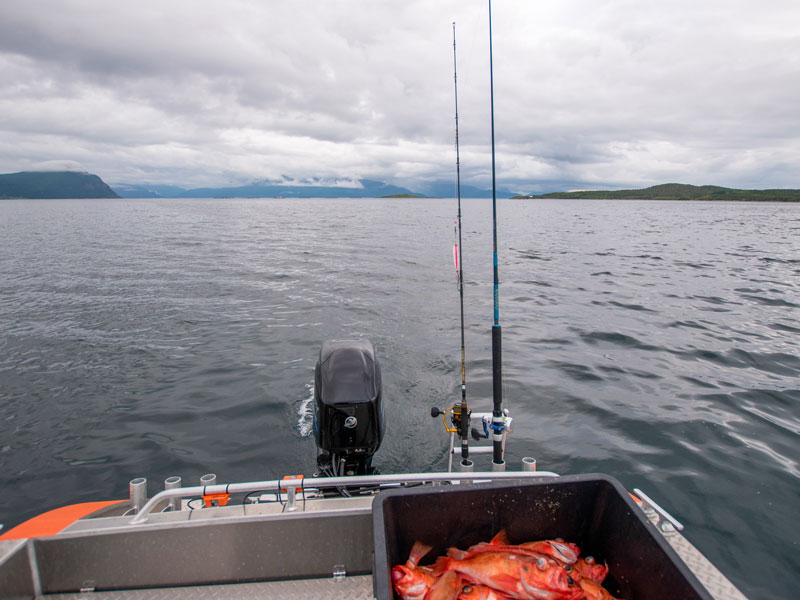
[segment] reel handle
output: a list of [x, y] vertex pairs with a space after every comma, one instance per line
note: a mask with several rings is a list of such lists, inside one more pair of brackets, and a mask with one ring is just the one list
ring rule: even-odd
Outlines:
[[488, 435], [480, 432], [475, 428], [474, 427], [471, 429], [471, 433], [472, 437], [475, 441], [479, 441], [483, 439], [488, 439]]

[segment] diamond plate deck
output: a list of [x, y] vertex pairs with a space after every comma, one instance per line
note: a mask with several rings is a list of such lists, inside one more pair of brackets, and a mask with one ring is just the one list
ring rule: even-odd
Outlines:
[[652, 524], [657, 527], [660, 533], [671, 546], [715, 600], [748, 600], [745, 596], [690, 542], [679, 532], [670, 526], [665, 529], [658, 527], [659, 521], [656, 511], [649, 507], [644, 507], [643, 511]]
[[330, 578], [320, 579], [218, 585], [214, 586], [198, 586], [100, 592], [88, 592], [37, 596], [36, 600], [200, 600], [260, 600], [276, 598], [283, 600], [304, 600], [309, 599], [332, 600], [373, 600], [372, 581], [371, 576], [352, 576], [337, 582]]
[[718, 600], [748, 600], [745, 596], [691, 543], [682, 535], [676, 531], [665, 531], [663, 535], [677, 553], [713, 597]]

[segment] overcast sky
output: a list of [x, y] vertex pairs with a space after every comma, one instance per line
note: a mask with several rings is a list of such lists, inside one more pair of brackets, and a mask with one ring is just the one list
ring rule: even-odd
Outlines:
[[[48, 161], [73, 161], [109, 182], [178, 184], [184, 186], [225, 185], [278, 177], [373, 178], [407, 186], [455, 178], [452, 22], [456, 20], [462, 177], [468, 184], [491, 185], [487, 0], [210, 0], [111, 2], [104, 0], [1, 0], [0, 5], [0, 173], [30, 169]], [[499, 186], [522, 192], [571, 188], [634, 187], [670, 182], [748, 187], [800, 187], [800, 1], [792, 0], [495, 0], [493, 7], [497, 165]]]

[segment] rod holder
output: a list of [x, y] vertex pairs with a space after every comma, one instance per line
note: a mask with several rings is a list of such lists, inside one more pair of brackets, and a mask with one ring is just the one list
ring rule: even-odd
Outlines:
[[460, 472], [473, 472], [474, 470], [474, 462], [471, 460], [467, 460], [466, 463], [463, 461], [458, 462], [459, 467]]
[[536, 459], [531, 457], [522, 457], [522, 470], [529, 472], [536, 471]]
[[[177, 476], [172, 476], [165, 479], [164, 484], [164, 489], [167, 490], [180, 488], [182, 483], [181, 477]], [[169, 499], [168, 507], [170, 511], [181, 511], [181, 499], [178, 497], [174, 497]]]
[[297, 488], [288, 488], [286, 494], [287, 492], [287, 499], [285, 507], [283, 512], [293, 512], [298, 511], [299, 507], [297, 503]]
[[200, 477], [200, 486], [209, 486], [216, 485], [217, 478], [215, 474], [206, 474]]
[[129, 483], [129, 491], [130, 501], [134, 512], [138, 513], [141, 508], [143, 507], [147, 500], [147, 478], [139, 477], [132, 479]]

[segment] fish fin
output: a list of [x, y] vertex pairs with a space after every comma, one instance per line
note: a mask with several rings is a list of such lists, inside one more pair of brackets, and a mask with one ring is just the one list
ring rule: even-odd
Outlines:
[[420, 572], [425, 573], [431, 575], [433, 575], [433, 570], [432, 566], [418, 566], [417, 569]]
[[408, 560], [406, 564], [416, 567], [421, 559], [432, 550], [432, 546], [426, 545], [419, 541], [416, 541], [412, 547], [409, 556]]
[[464, 560], [468, 555], [468, 551], [461, 550], [455, 547], [451, 547], [446, 552], [447, 556], [453, 559], [458, 560]]
[[596, 574], [598, 578], [597, 581], [602, 584], [608, 574], [609, 570], [608, 564], [607, 561], [604, 561], [604, 568], [602, 571], [598, 571]]
[[516, 590], [521, 578], [510, 575], [500, 574], [496, 574], [491, 577], [491, 587], [500, 591], [503, 592], [507, 591], [512, 592]]
[[496, 545], [511, 545], [508, 536], [506, 529], [502, 529], [490, 540], [489, 544]]
[[560, 542], [556, 540], [547, 540], [547, 544], [552, 548], [556, 558], [567, 564], [574, 564], [577, 560], [580, 553], [580, 549], [576, 544], [564, 542]]
[[438, 576], [445, 572], [449, 570], [453, 562], [453, 559], [445, 556], [440, 556], [431, 566], [431, 575]]
[[441, 575], [434, 583], [428, 591], [424, 600], [456, 600], [462, 588], [461, 583], [462, 579], [458, 573], [454, 571], [448, 571]]

